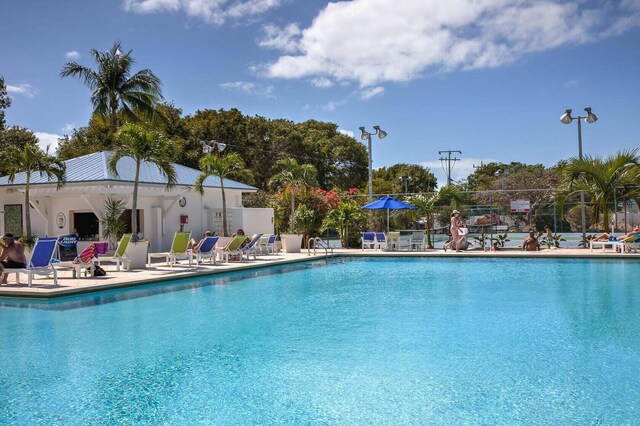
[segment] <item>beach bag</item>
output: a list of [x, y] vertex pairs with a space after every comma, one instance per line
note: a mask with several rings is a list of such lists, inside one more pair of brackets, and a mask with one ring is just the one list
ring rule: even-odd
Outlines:
[[95, 277], [104, 276], [106, 275], [106, 271], [98, 265], [94, 265], [94, 275]]

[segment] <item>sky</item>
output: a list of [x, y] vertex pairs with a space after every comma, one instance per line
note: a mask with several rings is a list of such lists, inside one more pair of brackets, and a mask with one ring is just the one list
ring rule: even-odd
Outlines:
[[90, 92], [79, 79], [59, 77], [60, 70], [68, 60], [96, 68], [89, 50], [106, 51], [118, 40], [125, 51], [132, 50], [135, 71], [148, 67], [161, 79], [163, 96], [188, 115], [203, 109], [237, 108], [245, 114], [302, 121], [312, 119], [336, 123], [341, 131], [360, 140], [360, 126], [371, 132], [376, 124], [389, 134], [384, 140], [373, 137], [373, 168], [402, 163], [419, 164], [429, 167], [441, 181], [445, 180], [438, 151], [459, 150], [452, 174], [454, 181], [465, 177], [480, 163], [513, 161], [551, 166], [578, 153], [577, 122], [565, 126], [559, 120], [566, 107], [583, 116], [585, 107], [591, 107], [600, 120], [582, 126], [584, 154], [606, 156], [623, 149], [640, 147], [640, 0], [599, 1], [569, 0], [358, 0], [335, 2], [316, 0], [3, 0], [0, 18], [0, 76], [4, 76], [13, 105], [6, 111], [7, 124], [27, 127], [36, 133], [42, 145], [56, 145], [56, 138], [87, 124], [91, 113]]

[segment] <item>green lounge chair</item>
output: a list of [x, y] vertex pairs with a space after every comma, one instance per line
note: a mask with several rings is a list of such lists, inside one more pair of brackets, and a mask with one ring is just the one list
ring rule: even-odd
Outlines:
[[242, 262], [243, 255], [242, 244], [249, 238], [246, 236], [236, 236], [224, 247], [216, 249], [216, 253], [222, 258], [224, 262], [229, 262], [230, 255], [235, 255], [239, 257], [239, 261]]
[[114, 262], [116, 265], [117, 271], [120, 271], [120, 265], [122, 264], [124, 270], [130, 270], [131, 261], [130, 257], [126, 253], [126, 249], [131, 239], [132, 235], [131, 232], [127, 234], [123, 234], [119, 242], [113, 257], [109, 258], [102, 258], [98, 257], [96, 261], [97, 265], [101, 266], [101, 262]]
[[192, 264], [192, 256], [188, 249], [189, 242], [191, 238], [191, 232], [176, 232], [174, 236], [170, 252], [148, 253], [148, 264], [151, 264], [151, 259], [155, 257], [165, 258], [168, 266], [173, 267], [179, 259], [188, 259], [190, 267]]

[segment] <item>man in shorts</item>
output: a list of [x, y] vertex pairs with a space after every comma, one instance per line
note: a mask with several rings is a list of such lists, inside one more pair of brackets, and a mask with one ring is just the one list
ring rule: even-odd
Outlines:
[[7, 275], [3, 274], [4, 269], [19, 269], [26, 268], [26, 258], [24, 249], [20, 243], [16, 242], [12, 233], [5, 233], [3, 237], [2, 236], [3, 241], [0, 245], [2, 249], [2, 254], [0, 254], [0, 273], [2, 276], [2, 284], [7, 284]]

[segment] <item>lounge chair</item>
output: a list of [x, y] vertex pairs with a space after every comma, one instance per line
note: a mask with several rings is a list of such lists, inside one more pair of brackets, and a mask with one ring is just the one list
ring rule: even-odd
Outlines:
[[195, 264], [198, 265], [202, 261], [208, 258], [211, 264], [216, 265], [215, 256], [216, 258], [215, 247], [219, 239], [219, 236], [206, 236], [200, 245], [197, 252], [193, 252], [192, 256], [195, 260]]
[[616, 251], [619, 251], [621, 253], [629, 253], [633, 251], [638, 252], [638, 249], [640, 249], [640, 235], [636, 234], [631, 234], [626, 238], [622, 240], [617, 242], [616, 247]]
[[231, 255], [238, 256], [240, 262], [242, 262], [243, 254], [241, 246], [249, 238], [243, 235], [234, 237], [225, 247], [216, 248], [215, 251], [224, 262], [229, 262], [230, 257]]
[[400, 244], [400, 232], [389, 232], [387, 236], [387, 249], [390, 250], [399, 250]]
[[362, 235], [362, 251], [366, 248], [376, 249], [377, 244], [374, 232], [363, 232]]
[[425, 233], [421, 231], [417, 232], [413, 232], [411, 235], [410, 246], [410, 250], [414, 250], [423, 251], [425, 248]]
[[594, 252], [593, 251], [595, 247], [599, 246], [602, 248], [602, 252], [606, 252], [606, 247], [609, 246], [615, 251], [619, 242], [614, 239], [606, 240], [593, 240], [593, 239], [589, 242], [590, 252]]
[[263, 234], [262, 238], [261, 238], [259, 243], [258, 250], [263, 254], [275, 254], [275, 250], [276, 234]]
[[242, 252], [246, 257], [247, 260], [249, 260], [249, 257], [252, 253], [255, 261], [257, 257], [257, 254], [258, 244], [263, 234], [255, 234], [251, 240], [245, 246], [241, 247]]
[[188, 259], [190, 267], [192, 264], [192, 256], [188, 249], [188, 245], [191, 238], [191, 232], [176, 232], [174, 236], [170, 252], [148, 253], [148, 264], [151, 264], [151, 258], [165, 258], [168, 266], [173, 267], [179, 259]]
[[58, 238], [54, 237], [52, 238], [38, 238], [35, 244], [26, 268], [6, 268], [2, 271], [4, 276], [10, 273], [16, 273], [16, 283], [20, 285], [19, 276], [20, 272], [28, 275], [28, 286], [31, 287], [34, 274], [48, 276], [53, 274], [54, 285], [58, 286], [57, 279], [57, 270], [52, 261], [56, 249]]
[[122, 264], [124, 270], [130, 270], [131, 261], [130, 257], [126, 253], [126, 249], [132, 236], [131, 232], [130, 234], [124, 234], [123, 235], [119, 242], [113, 257], [109, 258], [102, 258], [102, 259], [98, 256], [96, 260], [97, 265], [101, 266], [101, 262], [114, 262], [116, 265], [116, 270], [120, 272], [120, 265]]
[[375, 235], [377, 245], [377, 249], [378, 248], [382, 250], [387, 250], [388, 246], [386, 235], [382, 232], [376, 232]]

